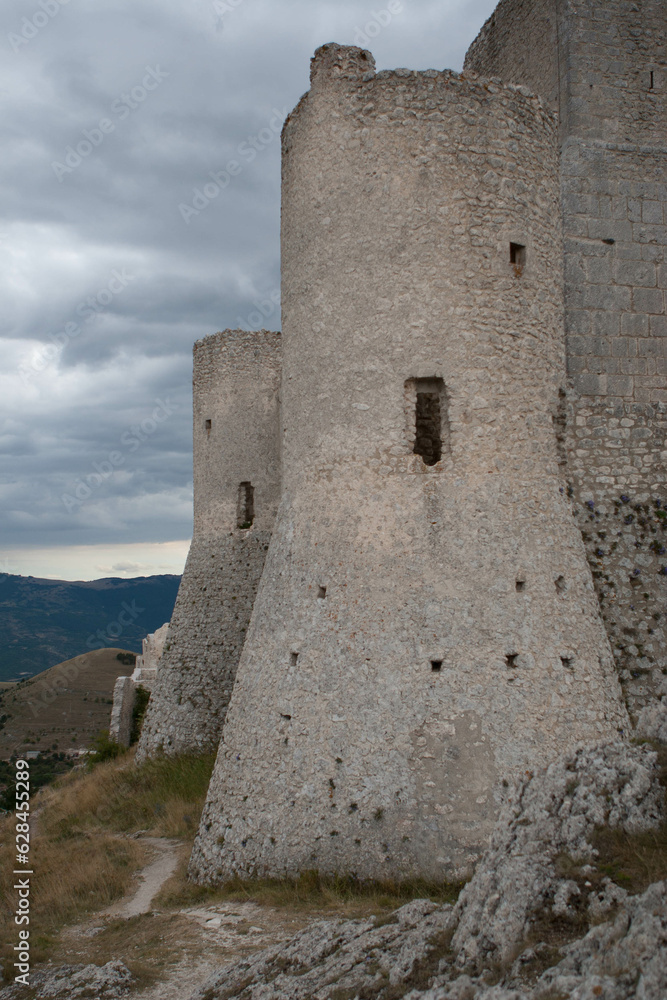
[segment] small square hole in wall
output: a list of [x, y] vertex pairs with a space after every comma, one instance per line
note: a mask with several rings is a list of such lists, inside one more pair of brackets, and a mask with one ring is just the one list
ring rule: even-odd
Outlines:
[[573, 659], [570, 657], [561, 656], [561, 662], [564, 668], [569, 669], [573, 669]]
[[557, 577], [555, 581], [555, 586], [558, 593], [561, 594], [565, 593], [567, 589], [567, 584], [565, 579], [563, 575]]
[[526, 264], [526, 246], [518, 243], [510, 242], [510, 263], [513, 265], [516, 276], [520, 276]]
[[327, 588], [323, 586], [320, 586], [318, 590], [318, 599], [323, 600], [326, 598], [327, 594]]
[[441, 672], [443, 664], [443, 660], [430, 660], [432, 672]]
[[205, 428], [206, 432], [210, 434], [210, 432], [212, 428], [212, 420], [210, 419], [206, 419], [205, 422]]
[[298, 662], [299, 654], [298, 652], [292, 652], [291, 655], [291, 664], [292, 666], [296, 666]]
[[517, 579], [515, 586], [518, 593], [524, 592], [526, 588], [526, 584], [525, 580], [521, 579]]
[[506, 663], [507, 667], [512, 668], [516, 668], [517, 666], [518, 653], [512, 653], [506, 655]]

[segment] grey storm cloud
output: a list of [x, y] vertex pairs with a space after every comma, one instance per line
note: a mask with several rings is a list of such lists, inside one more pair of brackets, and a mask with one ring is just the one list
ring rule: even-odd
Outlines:
[[492, 0], [380, 0], [376, 3], [295, 0], [4, 0], [0, 26], [0, 90], [3, 154], [0, 170], [0, 292], [4, 306], [0, 323], [3, 350], [0, 496], [2, 546], [55, 546], [163, 541], [188, 538], [191, 531], [191, 353], [193, 340], [228, 326], [279, 328], [280, 124], [308, 86], [309, 60], [315, 48], [329, 40], [370, 46], [380, 67], [460, 68], [465, 49], [494, 7]]

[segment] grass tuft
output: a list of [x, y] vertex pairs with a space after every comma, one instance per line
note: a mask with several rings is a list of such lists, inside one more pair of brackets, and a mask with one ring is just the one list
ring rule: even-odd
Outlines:
[[214, 762], [214, 756], [158, 757], [136, 766], [131, 752], [114, 761], [102, 763], [86, 775], [77, 773], [57, 782], [41, 823], [46, 834], [56, 838], [103, 828], [120, 833], [143, 831], [159, 836], [191, 839], [196, 831]]
[[224, 901], [253, 902], [265, 906], [315, 912], [322, 911], [364, 915], [373, 912], [393, 910], [416, 898], [427, 898], [439, 903], [456, 901], [464, 883], [436, 883], [418, 879], [402, 881], [364, 881], [350, 877], [321, 875], [315, 871], [307, 871], [297, 877], [279, 879], [259, 878], [247, 879], [235, 878], [215, 887], [198, 885], [186, 880], [187, 859], [183, 859], [175, 876], [165, 886], [155, 902], [164, 907], [191, 906]]

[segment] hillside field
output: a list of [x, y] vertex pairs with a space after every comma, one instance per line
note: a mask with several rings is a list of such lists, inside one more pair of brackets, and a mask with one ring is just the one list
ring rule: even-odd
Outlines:
[[[109, 728], [113, 689], [117, 677], [130, 674], [133, 669], [132, 660], [134, 654], [122, 649], [113, 648], [92, 651], [63, 662], [27, 680], [14, 685], [1, 685], [0, 690], [0, 759], [7, 759], [15, 752], [87, 747], [100, 730]], [[119, 654], [123, 656], [124, 662], [118, 659]]]

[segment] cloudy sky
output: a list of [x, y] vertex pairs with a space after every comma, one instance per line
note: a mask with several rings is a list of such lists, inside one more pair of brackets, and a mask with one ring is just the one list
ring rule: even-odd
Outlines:
[[[267, 304], [279, 285], [279, 131], [282, 119], [308, 87], [309, 59], [316, 47], [328, 41], [365, 44], [373, 50], [379, 68], [461, 68], [466, 48], [496, 4], [490, 0], [393, 0], [391, 16], [387, 0], [168, 0], [3, 0], [0, 16], [0, 97], [2, 104], [0, 263], [2, 363], [0, 370], [0, 490], [1, 518], [0, 571], [72, 579], [182, 572], [192, 521], [191, 352], [193, 340], [226, 327], [256, 328], [258, 307], [264, 306], [267, 328], [280, 328], [279, 310]], [[243, 167], [216, 199], [194, 197], [233, 158]]]

